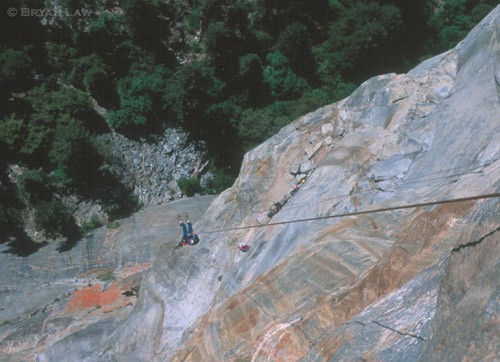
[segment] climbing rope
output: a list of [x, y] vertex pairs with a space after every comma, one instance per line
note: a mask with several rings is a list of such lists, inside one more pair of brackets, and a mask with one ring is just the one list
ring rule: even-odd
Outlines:
[[[494, 163], [494, 161], [488, 161], [472, 166], [464, 166], [456, 167], [418, 176], [405, 180], [400, 186], [405, 186], [410, 184], [442, 180], [450, 178], [455, 178], [475, 173], [482, 173], [481, 169]], [[286, 211], [312, 205], [324, 203], [332, 200], [339, 199], [359, 194], [363, 194], [372, 191], [379, 191], [380, 189], [378, 185], [373, 185], [372, 187], [361, 189], [344, 194], [323, 198], [321, 200], [311, 201], [303, 203], [297, 203], [292, 206], [283, 207], [279, 210], [282, 215]], [[268, 214], [268, 209], [261, 209], [263, 210], [256, 211], [254, 215], [240, 220], [240, 224], [246, 222], [255, 221]], [[457, 173], [429, 178], [428, 177], [453, 171], [457, 171], [462, 169], [467, 169], [465, 172]], [[237, 207], [225, 209], [229, 211], [237, 209]], [[396, 191], [396, 188], [395, 188], [387, 191]], [[255, 201], [251, 203], [256, 203], [259, 201]]]
[[199, 234], [208, 234], [239, 230], [248, 229], [268, 227], [296, 223], [304, 222], [337, 218], [367, 214], [391, 211], [413, 208], [423, 207], [437, 205], [470, 201], [484, 199], [500, 197], [500, 193], [477, 195], [468, 197], [444, 200], [395, 206], [391, 207], [379, 208], [353, 212], [336, 214], [330, 215], [299, 219], [287, 220], [265, 224], [253, 225], [211, 230], [197, 232]]

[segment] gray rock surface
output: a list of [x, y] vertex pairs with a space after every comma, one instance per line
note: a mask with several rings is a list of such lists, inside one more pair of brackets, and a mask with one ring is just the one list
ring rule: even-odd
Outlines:
[[[46, 360], [76, 361], [88, 354], [100, 340], [110, 335], [119, 321], [123, 321], [138, 298], [134, 289], [140, 289], [140, 281], [145, 270], [150, 268], [162, 245], [171, 252], [182, 234], [178, 224], [178, 215], [184, 218], [187, 213], [193, 220], [197, 220], [215, 197], [206, 196], [174, 201], [165, 205], [148, 208], [115, 224], [117, 228], [105, 227], [96, 230], [75, 245], [71, 250], [62, 251], [62, 243], [51, 243], [28, 257], [16, 257], [5, 253], [7, 246], [1, 245], [0, 262], [2, 269], [0, 289], [0, 361], [22, 361], [27, 359], [25, 352], [62, 340], [57, 346], [66, 346], [61, 350], [56, 347], [47, 355]], [[79, 305], [72, 309], [77, 291], [91, 289], [94, 300], [87, 305]], [[83, 346], [82, 350], [68, 348], [66, 344]], [[133, 294], [128, 297], [121, 295], [127, 291]]]
[[[46, 323], [42, 312], [0, 328], [2, 352], [13, 360], [58, 361], [368, 361], [493, 360], [498, 356], [498, 303], [499, 277], [498, 220], [500, 202], [497, 198], [327, 219], [321, 217], [377, 208], [495, 193], [500, 191], [500, 106], [495, 79], [498, 61], [497, 33], [500, 26], [499, 6], [454, 49], [426, 61], [407, 74], [388, 74], [370, 79], [346, 99], [303, 116], [246, 155], [235, 184], [216, 198], [195, 225], [202, 241], [194, 247], [183, 247], [173, 253], [170, 245], [157, 248], [155, 263], [138, 277], [131, 274], [114, 282], [88, 286], [76, 291], [61, 304], [55, 303]], [[85, 295], [111, 295], [115, 290], [132, 292], [140, 288], [131, 304], [119, 297], [112, 305], [85, 307]], [[130, 243], [147, 230], [147, 225], [137, 221], [125, 229]], [[42, 323], [43, 338], [29, 337], [27, 330]], [[270, 219], [267, 212], [277, 201], [287, 199]], [[304, 178], [299, 166], [309, 164], [312, 171]], [[30, 266], [20, 265], [15, 267], [29, 276]], [[239, 251], [238, 243], [247, 243], [249, 251]], [[103, 249], [97, 254], [90, 247], [88, 255], [108, 255]], [[159, 218], [151, 208], [151, 219]]]

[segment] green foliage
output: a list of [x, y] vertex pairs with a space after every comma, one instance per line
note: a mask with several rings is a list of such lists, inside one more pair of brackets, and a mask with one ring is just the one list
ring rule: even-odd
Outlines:
[[28, 55], [26, 50], [7, 49], [0, 53], [0, 87], [13, 91], [18, 91], [26, 89], [32, 82], [33, 76], [33, 61], [29, 55]]
[[385, 59], [384, 49], [391, 41], [391, 34], [395, 33], [401, 24], [401, 14], [398, 8], [392, 5], [381, 5], [374, 3], [356, 2], [349, 6], [344, 6], [340, 12], [338, 19], [329, 24], [328, 39], [319, 46], [314, 47], [314, 52], [318, 66], [318, 74], [324, 83], [334, 87], [338, 81], [338, 76], [353, 77], [355, 72], [357, 78], [366, 76], [366, 72], [363, 68], [370, 64], [372, 70], [377, 68]]
[[22, 210], [23, 206], [16, 194], [11, 187], [7, 187], [5, 182], [2, 182], [2, 185], [0, 189], [0, 244], [9, 241], [11, 237], [18, 237], [23, 234], [23, 229]]
[[241, 41], [225, 23], [219, 22], [210, 24], [204, 35], [204, 43], [207, 54], [212, 58], [215, 69], [215, 74], [221, 79], [226, 82], [230, 82], [237, 76], [239, 68], [239, 57], [241, 45]]
[[204, 62], [194, 62], [180, 68], [175, 73], [167, 85], [167, 90], [165, 96], [165, 100], [169, 108], [176, 116], [186, 129], [192, 132], [194, 137], [201, 138], [208, 132], [211, 125], [211, 119], [207, 114], [211, 106], [219, 101], [224, 87], [223, 83], [215, 77], [213, 68]]
[[349, 94], [353, 89], [352, 85], [343, 85], [343, 87], [338, 87], [333, 93], [325, 89], [315, 89], [305, 93], [300, 99], [292, 101], [277, 101], [264, 108], [251, 109], [247, 109], [243, 111], [237, 123], [238, 133], [238, 137], [241, 141], [245, 151], [248, 150], [275, 134], [282, 128], [298, 117], [316, 109], [324, 105], [343, 98]]
[[16, 155], [18, 151], [23, 145], [26, 134], [25, 124], [23, 120], [18, 118], [15, 114], [11, 114], [10, 116], [1, 121], [0, 134], [0, 140], [4, 141], [6, 146], [6, 150], [11, 156]]
[[[258, 109], [248, 113], [244, 113], [243, 123], [239, 127], [240, 136], [244, 141], [246, 148], [252, 147], [270, 137], [292, 121], [300, 116], [315, 110], [324, 105], [341, 99], [349, 95], [356, 88], [354, 84], [348, 84], [340, 83], [333, 91], [326, 88], [314, 89], [305, 92], [301, 98], [293, 101], [277, 101], [263, 109]], [[245, 120], [245, 116], [251, 117]]]
[[27, 171], [19, 176], [18, 182], [20, 195], [23, 200], [34, 208], [34, 215], [35, 225], [38, 230], [42, 231], [47, 238], [54, 239], [62, 236], [70, 238], [74, 238], [80, 236], [80, 231], [76, 225], [75, 221], [69, 211], [55, 195], [49, 179], [43, 172], [37, 171]]
[[[479, 3], [472, 8], [471, 15], [471, 25], [473, 26], [479, 23], [487, 14], [493, 10], [493, 6], [488, 4], [483, 3]], [[499, 1], [497, 0], [497, 4]]]
[[91, 55], [78, 58], [70, 61], [71, 65], [71, 70], [68, 77], [68, 82], [80, 89], [84, 89], [90, 93], [100, 104], [107, 106], [113, 105], [114, 99], [114, 85], [110, 76], [107, 70], [107, 66], [101, 58], [95, 54], [91, 54]]
[[467, 35], [468, 31], [490, 11], [491, 11], [498, 1], [492, 1], [492, 5], [476, 0], [446, 0], [443, 5], [439, 7], [432, 17], [432, 22], [437, 31], [439, 42], [439, 46], [438, 50], [444, 50], [453, 47]]
[[129, 0], [124, 0], [121, 5], [125, 13], [124, 17], [132, 39], [141, 48], [151, 52], [155, 55], [155, 59], [160, 63], [169, 65], [175, 62], [175, 58], [168, 46], [168, 39], [171, 35], [168, 19], [173, 16], [170, 11], [168, 3], [155, 0], [145, 0], [141, 1]]
[[[116, 279], [116, 277], [114, 274], [114, 269], [112, 268], [103, 268], [95, 271], [97, 275], [96, 274], [97, 279], [103, 282], [111, 281]], [[100, 306], [96, 306], [96, 308], [100, 308]]]
[[86, 94], [71, 87], [51, 88], [43, 86], [34, 89], [27, 93], [26, 99], [31, 105], [32, 112], [27, 125], [27, 134], [24, 145], [21, 149], [21, 153], [30, 156], [36, 155], [40, 157], [49, 153], [56, 128], [68, 126], [76, 121], [85, 125], [86, 128], [95, 132], [101, 132], [105, 127], [101, 118], [96, 114], [88, 97]]
[[180, 189], [183, 194], [189, 197], [193, 196], [197, 193], [203, 192], [201, 187], [200, 182], [196, 177], [185, 177], [178, 180], [177, 183]]
[[[498, 0], [426, 0], [422, 1], [388, 0], [373, 1], [363, 0], [255, 0], [202, 0], [196, 1], [122, 0], [116, 4], [108, 1], [92, 4], [98, 11], [87, 17], [61, 17], [45, 23], [36, 17], [5, 18], [0, 36], [0, 233], [7, 240], [23, 237], [21, 214], [24, 202], [37, 209], [39, 227], [46, 225], [52, 238], [65, 232], [74, 239], [78, 233], [54, 193], [70, 190], [85, 198], [99, 200], [111, 219], [123, 217], [139, 207], [139, 203], [109, 170], [106, 164], [112, 159], [98, 136], [109, 132], [109, 127], [94, 109], [94, 100], [108, 111], [108, 122], [114, 130], [132, 137], [155, 135], [168, 126], [182, 127], [190, 133], [190, 142], [205, 141], [212, 161], [210, 170], [216, 176], [203, 187], [206, 193], [220, 192], [233, 182], [244, 151], [265, 140], [297, 117], [348, 95], [361, 82], [373, 75], [389, 72], [406, 72], [418, 59], [450, 48], [463, 38], [471, 28], [498, 4]], [[9, 181], [6, 171], [10, 162], [36, 170], [20, 177], [19, 193]], [[59, 0], [58, 5], [71, 11], [90, 7], [87, 0]], [[41, 210], [70, 224], [66, 230], [57, 222], [48, 220]], [[195, 181], [187, 180], [184, 188], [191, 193], [201, 191]], [[22, 0], [16, 7], [29, 4]], [[35, 249], [28, 241], [24, 246]], [[117, 4], [122, 12], [115, 11]]]
[[328, 0], [328, 4], [331, 9], [334, 10], [340, 10], [342, 6], [339, 0]]
[[276, 45], [277, 50], [289, 60], [290, 67], [296, 74], [311, 79], [314, 75], [314, 61], [311, 50], [312, 41], [310, 37], [310, 31], [306, 26], [300, 23], [292, 23], [285, 28], [280, 34], [277, 40]]
[[78, 185], [79, 188], [91, 188], [95, 185], [93, 181], [99, 176], [99, 168], [103, 165], [104, 159], [97, 147], [95, 138], [85, 129], [76, 122], [72, 122], [67, 125], [56, 128], [54, 139], [49, 155], [51, 162], [55, 165], [56, 169], [54, 176], [58, 177], [58, 181], [68, 184]]
[[239, 58], [239, 82], [241, 85], [242, 95], [245, 99], [245, 103], [250, 107], [260, 105], [268, 101], [270, 95], [270, 91], [267, 85], [264, 84], [263, 67], [261, 60], [257, 54], [249, 53]]
[[71, 64], [75, 61], [74, 58], [76, 57], [77, 53], [76, 49], [70, 47], [65, 44], [48, 42], [45, 46], [47, 54], [47, 58], [49, 65], [54, 71], [58, 73], [63, 71], [67, 71], [71, 69]]
[[103, 11], [95, 21], [91, 22], [88, 31], [89, 44], [101, 57], [110, 59], [114, 63], [119, 60], [123, 60], [127, 63], [126, 59], [121, 58], [119, 53], [114, 55], [114, 52], [118, 46], [128, 38], [130, 37], [131, 30], [127, 25], [125, 17], [117, 13], [108, 11]]
[[82, 231], [86, 233], [96, 229], [103, 225], [96, 219], [94, 217], [90, 222], [86, 223], [84, 223], [81, 225]]
[[34, 171], [28, 170], [20, 175], [18, 179], [18, 187], [19, 193], [22, 199], [32, 204], [49, 201], [52, 197], [52, 193], [53, 191], [50, 184], [50, 181], [46, 174], [40, 171]]
[[[130, 192], [132, 191], [123, 187], [123, 185], [119, 184], [117, 180], [112, 180], [111, 184], [105, 186], [104, 190], [105, 196], [102, 197], [109, 205], [106, 210], [108, 219], [113, 223], [118, 219], [124, 218], [134, 212], [138, 211], [141, 205], [137, 197]], [[100, 185], [104, 184], [102, 179], [98, 181]], [[108, 175], [109, 178], [112, 175]]]
[[121, 222], [118, 220], [116, 220], [112, 222], [107, 225], [107, 228], [110, 229], [116, 229], [120, 227], [121, 226]]
[[87, 71], [84, 76], [83, 80], [83, 84], [86, 90], [99, 102], [104, 105], [111, 104], [110, 97], [113, 93], [113, 86], [109, 76], [105, 70], [96, 66], [94, 66]]
[[216, 168], [213, 162], [209, 170], [213, 175], [213, 177], [208, 179], [205, 184], [203, 188], [204, 193], [209, 194], [218, 194], [232, 186], [235, 180], [235, 176], [223, 169]]
[[113, 111], [108, 114], [108, 120], [112, 126], [121, 131], [137, 131], [138, 126], [145, 130], [157, 127], [161, 117], [165, 115], [166, 107], [163, 100], [166, 95], [166, 83], [168, 82], [171, 72], [163, 66], [156, 66], [153, 72], [142, 71], [136, 71], [132, 76], [122, 79], [118, 84], [118, 93], [120, 101], [120, 109]]
[[275, 98], [280, 100], [298, 98], [304, 89], [305, 89], [306, 85], [305, 81], [294, 73], [290, 67], [288, 59], [282, 54], [278, 52], [274, 52], [267, 55], [266, 59], [269, 64], [264, 70], [264, 82], [268, 84], [271, 90], [271, 95]]
[[72, 65], [68, 81], [72, 84], [81, 89], [85, 89], [98, 100], [101, 101], [105, 99], [106, 91], [108, 92], [111, 88], [111, 80], [106, 70], [106, 66], [101, 58], [95, 54], [90, 55], [78, 58], [71, 61], [71, 65]]
[[188, 14], [186, 18], [187, 28], [191, 33], [195, 33], [199, 28], [201, 24], [201, 20], [202, 14], [201, 8], [195, 8]]
[[43, 231], [45, 236], [50, 239], [55, 239], [62, 236], [71, 236], [74, 234], [74, 230], [76, 226], [75, 221], [67, 209], [58, 198], [53, 197], [48, 201], [42, 201], [35, 204], [35, 224], [38, 230]]

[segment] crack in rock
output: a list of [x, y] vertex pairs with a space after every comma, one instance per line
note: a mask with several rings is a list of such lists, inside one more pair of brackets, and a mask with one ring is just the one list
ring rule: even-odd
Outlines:
[[372, 321], [372, 323], [377, 324], [377, 325], [390, 330], [400, 335], [407, 336], [417, 339], [421, 340], [422, 341], [426, 341], [426, 339], [420, 336], [410, 333], [405, 333], [393, 328], [389, 326], [384, 325], [377, 321]]
[[267, 313], [267, 311], [252, 297], [246, 292], [242, 293], [245, 295], [256, 304], [263, 313], [270, 319], [276, 322], [274, 318], [275, 317], [273, 317]]
[[483, 236], [479, 239], [471, 242], [459, 245], [459, 246], [452, 249], [452, 252], [457, 252], [461, 250], [466, 248], [475, 246], [479, 244], [487, 238], [492, 235], [499, 231], [500, 231], [500, 226], [493, 230], [489, 233]]

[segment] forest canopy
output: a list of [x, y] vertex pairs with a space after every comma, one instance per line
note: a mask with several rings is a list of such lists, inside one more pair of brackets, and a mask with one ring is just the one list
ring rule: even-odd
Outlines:
[[[105, 200], [109, 214], [118, 217], [136, 209], [137, 205], [130, 193], [106, 167], [110, 157], [101, 135], [114, 131], [129, 137], [144, 137], [160, 133], [168, 126], [183, 127], [193, 138], [206, 142], [218, 184], [212, 185], [212, 192], [218, 192], [230, 185], [244, 153], [270, 136], [298, 116], [349, 95], [361, 82], [374, 75], [389, 72], [405, 72], [424, 59], [453, 47], [476, 24], [498, 4], [500, 0], [431, 0], [419, 1], [397, 0], [230, 0], [58, 0], [6, 0], [1, 3], [0, 57], [0, 243], [24, 237], [21, 213], [28, 206], [35, 210], [37, 226], [49, 237], [78, 235], [74, 221], [58, 196], [67, 189], [85, 198]], [[7, 176], [12, 163], [31, 169], [15, 183]], [[13, 16], [12, 9], [46, 9], [27, 16]], [[97, 106], [106, 110], [106, 115], [97, 112]]]

